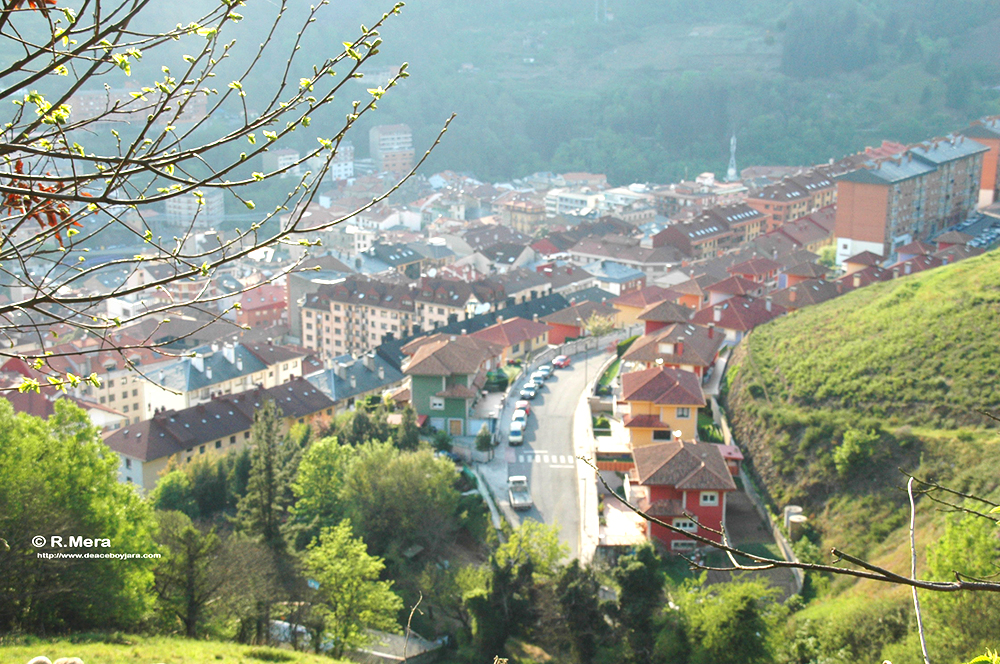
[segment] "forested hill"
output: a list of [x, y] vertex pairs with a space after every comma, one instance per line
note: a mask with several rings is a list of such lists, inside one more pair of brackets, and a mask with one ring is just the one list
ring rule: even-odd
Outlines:
[[[884, 140], [915, 141], [956, 129], [975, 116], [1000, 111], [993, 88], [1000, 84], [1000, 4], [986, 0], [961, 0], [947, 3], [831, 0], [683, 2], [672, 0], [526, 1], [460, 2], [456, 0], [414, 0], [385, 29], [384, 63], [410, 62], [412, 77], [385, 99], [369, 122], [407, 122], [426, 146], [446, 116], [456, 110], [460, 116], [428, 168], [470, 171], [485, 179], [504, 179], [542, 170], [584, 169], [608, 173], [612, 182], [665, 181], [708, 170], [725, 171], [730, 136], [737, 132], [739, 164], [811, 164], [850, 153]], [[377, 2], [336, 2], [321, 36], [337, 47], [359, 23], [372, 24]], [[354, 137], [360, 155], [367, 153], [366, 126]]]
[[955, 264], [861, 289], [824, 304], [802, 310], [754, 331], [735, 352], [727, 376], [727, 404], [737, 437], [749, 448], [754, 466], [778, 506], [803, 503], [827, 537], [858, 532], [851, 545], [860, 550], [879, 542], [905, 519], [902, 470], [954, 484], [962, 491], [995, 491], [995, 453], [1000, 445], [995, 422], [980, 413], [1000, 411], [997, 368], [1000, 363], [1000, 338], [996, 334], [1000, 311], [1000, 251]]

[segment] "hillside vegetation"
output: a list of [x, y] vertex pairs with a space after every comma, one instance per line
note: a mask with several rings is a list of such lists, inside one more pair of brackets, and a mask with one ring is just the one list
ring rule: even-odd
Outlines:
[[900, 469], [955, 484], [957, 488], [988, 494], [996, 489], [995, 473], [989, 466], [999, 445], [994, 423], [978, 411], [1000, 411], [1000, 395], [996, 383], [1000, 346], [1000, 251], [954, 265], [862, 289], [825, 304], [800, 311], [757, 330], [737, 349], [728, 376], [727, 404], [737, 438], [750, 449], [754, 467], [776, 504], [803, 503], [827, 541], [835, 532], [841, 544], [849, 536], [853, 549], [867, 550], [881, 542], [905, 520]]

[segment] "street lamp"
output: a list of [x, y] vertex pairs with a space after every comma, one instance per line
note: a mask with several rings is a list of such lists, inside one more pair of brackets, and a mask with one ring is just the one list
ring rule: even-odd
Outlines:
[[585, 390], [588, 380], [588, 371], [589, 365], [588, 361], [589, 357], [587, 353], [586, 333], [586, 329], [584, 325], [584, 321], [579, 317], [577, 317], [577, 320], [580, 324], [580, 328], [582, 332], [582, 338], [584, 339], [583, 346], [585, 362]]

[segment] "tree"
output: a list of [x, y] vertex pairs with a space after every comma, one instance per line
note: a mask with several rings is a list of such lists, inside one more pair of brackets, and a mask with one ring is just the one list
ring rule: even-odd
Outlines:
[[742, 581], [699, 587], [689, 582], [677, 595], [687, 626], [686, 632], [692, 664], [706, 664], [722, 661], [736, 661], [746, 664], [765, 664], [773, 659], [770, 636], [775, 619], [781, 611], [773, 601], [778, 591], [765, 580], [759, 578], [752, 581]]
[[595, 337], [602, 337], [612, 332], [616, 326], [613, 317], [604, 317], [599, 315], [595, 312], [584, 322], [583, 326], [588, 335]]
[[218, 558], [221, 547], [219, 539], [213, 530], [203, 533], [194, 527], [189, 517], [179, 511], [158, 512], [157, 542], [163, 547], [165, 555], [158, 563], [155, 570], [155, 591], [166, 612], [173, 618], [180, 621], [188, 638], [197, 638], [199, 628], [207, 619], [207, 607], [217, 600], [224, 583], [224, 578], [218, 566]]
[[402, 450], [415, 450], [419, 446], [420, 440], [416, 412], [412, 405], [407, 404], [404, 408], [401, 415], [401, 422], [394, 437], [397, 447]]
[[[0, 70], [4, 83], [0, 96], [9, 109], [2, 132], [0, 265], [11, 295], [0, 307], [0, 329], [9, 343], [0, 359], [18, 358], [35, 373], [22, 382], [22, 389], [39, 389], [42, 382], [65, 390], [99, 378], [72, 374], [60, 358], [115, 351], [130, 369], [143, 372], [130, 353], [139, 348], [162, 348], [166, 343], [136, 324], [148, 319], [159, 321], [180, 305], [199, 306], [219, 320], [237, 305], [216, 307], [223, 297], [209, 287], [219, 270], [263, 247], [318, 245], [317, 234], [342, 221], [338, 218], [307, 228], [301, 221], [348, 132], [407, 74], [405, 62], [394, 77], [369, 89], [365, 98], [345, 103], [346, 119], [333, 121], [330, 105], [352, 95], [350, 86], [381, 49], [380, 29], [401, 9], [401, 2], [325, 60], [304, 61], [321, 50], [302, 46], [329, 41], [316, 22], [328, 3], [277, 11], [270, 23], [256, 6], [243, 29], [240, 0], [223, 0], [197, 19], [176, 22], [157, 0], [88, 0], [75, 7], [44, 1], [6, 3], [0, 11], [0, 47], [11, 55]], [[242, 227], [200, 238], [213, 224], [206, 218], [219, 191], [251, 216]], [[172, 227], [162, 227], [147, 212], [175, 199], [188, 199], [196, 212]], [[272, 185], [285, 192], [272, 209], [256, 212], [251, 190]], [[285, 147], [300, 147], [295, 163], [262, 168], [264, 154]], [[106, 308], [112, 298], [143, 302], [132, 315], [115, 315]], [[285, 63], [279, 76], [267, 76], [259, 69], [267, 62]], [[93, 253], [110, 246], [127, 247], [117, 255], [92, 260]], [[87, 342], [70, 349], [60, 345], [68, 334]], [[271, 282], [298, 268], [300, 261], [271, 275]], [[192, 281], [198, 285], [186, 295], [175, 285]], [[105, 286], [95, 290], [87, 282], [100, 276]], [[357, 212], [383, 201], [399, 184]], [[231, 37], [249, 35], [249, 44]], [[47, 334], [57, 324], [60, 336]]]
[[565, 623], [568, 626], [573, 653], [578, 664], [589, 664], [593, 662], [602, 641], [607, 635], [608, 630], [599, 596], [600, 584], [593, 570], [581, 566], [578, 560], [574, 560], [562, 570], [557, 585], [557, 595]]
[[478, 432], [474, 441], [475, 447], [479, 452], [492, 452], [493, 446], [492, 437], [485, 423]]
[[281, 531], [282, 515], [286, 506], [285, 497], [285, 487], [290, 482], [282, 463], [284, 459], [280, 421], [280, 411], [273, 401], [267, 401], [256, 411], [251, 431], [251, 441], [253, 448], [251, 455], [251, 466], [246, 495], [240, 500], [237, 518], [241, 528], [246, 532], [258, 537], [276, 553], [284, 550], [284, 539]]
[[662, 602], [664, 579], [659, 569], [659, 562], [651, 545], [646, 544], [632, 554], [620, 558], [617, 565], [612, 571], [612, 575], [619, 587], [618, 605], [616, 615], [623, 631], [630, 661], [641, 662], [650, 660], [653, 651], [654, 637], [652, 628], [654, 615]]
[[155, 509], [161, 511], [176, 511], [184, 513], [191, 519], [197, 519], [200, 515], [199, 508], [193, 494], [191, 476], [182, 469], [173, 469], [161, 478], [151, 493], [149, 498], [150, 502]]
[[[118, 482], [119, 457], [104, 446], [99, 432], [91, 423], [85, 412], [65, 400], [55, 401], [55, 412], [47, 421], [14, 412], [9, 401], [0, 398], [0, 536], [6, 543], [0, 542], [0, 632], [15, 629], [37, 632], [73, 629], [128, 629], [137, 627], [151, 603], [152, 559], [60, 559], [42, 557], [63, 552], [90, 553], [156, 553], [151, 534], [154, 525], [150, 508], [131, 486]], [[71, 536], [102, 540], [97, 546], [84, 548], [71, 542]], [[63, 538], [60, 546], [54, 538]]]
[[325, 619], [325, 632], [329, 637], [331, 653], [334, 657], [341, 657], [346, 650], [364, 645], [367, 641], [365, 630], [370, 629], [398, 632], [396, 617], [403, 603], [391, 589], [392, 582], [378, 580], [384, 566], [382, 559], [368, 555], [364, 541], [353, 537], [351, 523], [346, 520], [332, 528], [324, 529], [318, 541], [311, 545], [304, 558], [305, 572], [320, 585], [315, 594], [320, 613]]

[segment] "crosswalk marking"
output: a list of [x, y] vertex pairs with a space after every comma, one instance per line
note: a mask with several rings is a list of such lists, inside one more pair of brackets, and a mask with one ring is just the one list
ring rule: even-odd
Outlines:
[[531, 464], [548, 464], [554, 468], [574, 468], [574, 457], [565, 455], [553, 455], [529, 452], [517, 455], [517, 462]]

